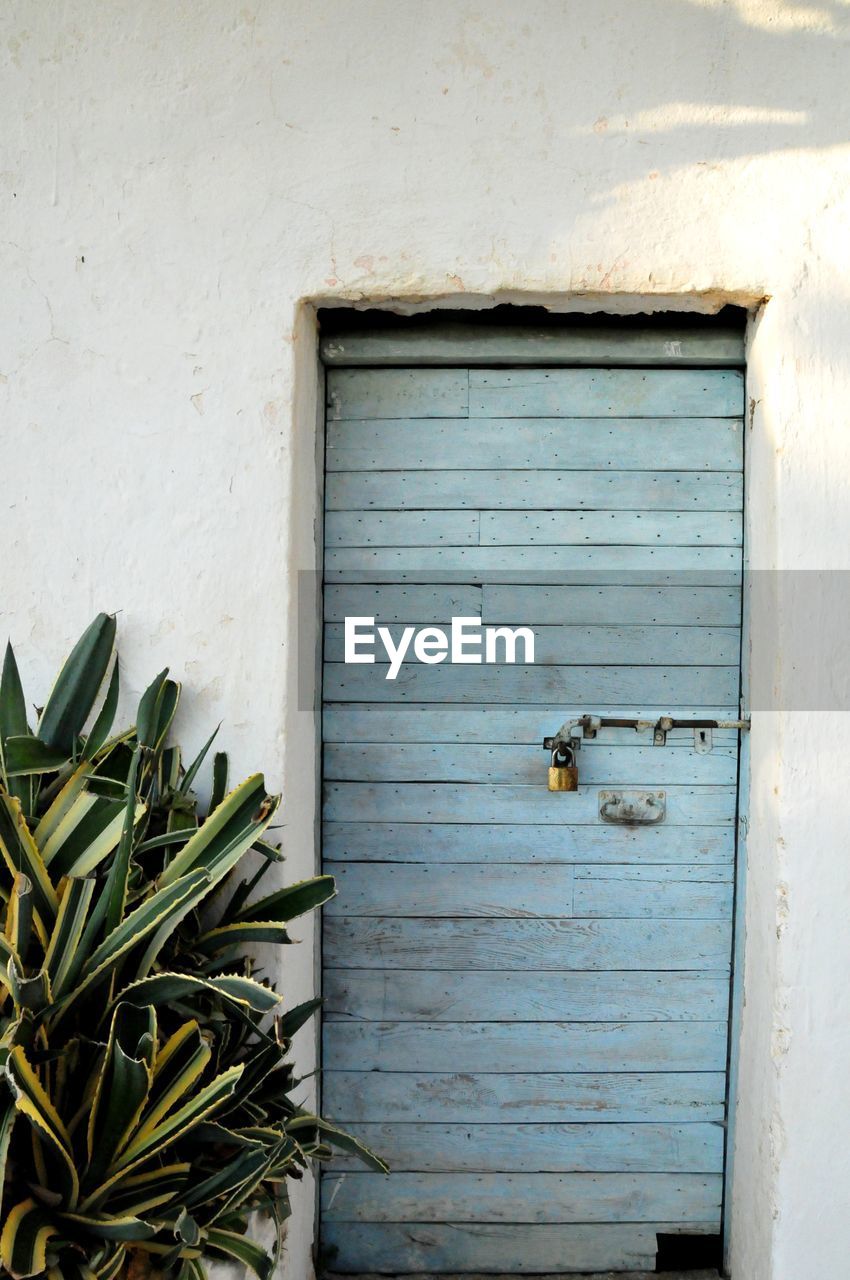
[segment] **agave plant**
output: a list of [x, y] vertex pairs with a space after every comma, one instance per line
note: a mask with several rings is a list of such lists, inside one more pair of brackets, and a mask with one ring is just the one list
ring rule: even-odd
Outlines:
[[[113, 734], [119, 689], [117, 657], [111, 667], [116, 619], [100, 614], [68, 657], [32, 732], [12, 647], [7, 650], [0, 683], [0, 1055], [0, 1275], [68, 1280], [110, 1280], [132, 1267], [186, 1280], [203, 1280], [208, 1258], [234, 1258], [268, 1280], [276, 1258], [249, 1236], [249, 1215], [259, 1209], [281, 1225], [288, 1212], [287, 1183], [336, 1146], [359, 1155], [374, 1169], [386, 1166], [352, 1138], [294, 1103], [296, 1080], [288, 1055], [292, 1036], [317, 1008], [315, 1000], [283, 1013], [271, 982], [260, 980], [250, 949], [258, 943], [287, 944], [287, 922], [326, 901], [335, 892], [331, 877], [318, 877], [256, 898], [261, 878], [282, 856], [266, 836], [278, 804], [257, 774], [227, 793], [227, 757], [214, 755], [211, 800], [204, 815], [191, 788], [214, 740], [185, 768], [178, 747], [166, 745], [181, 689], [162, 671], [142, 696], [134, 727]], [[237, 880], [237, 868], [248, 853], [257, 865], [248, 879]], [[104, 683], [103, 704], [85, 733]]]

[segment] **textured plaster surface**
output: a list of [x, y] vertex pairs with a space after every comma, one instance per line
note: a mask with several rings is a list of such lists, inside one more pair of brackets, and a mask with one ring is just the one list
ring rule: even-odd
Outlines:
[[[750, 551], [757, 568], [848, 567], [850, 461], [848, 319], [850, 181], [849, 10], [846, 0], [478, 0], [177, 0], [173, 3], [7, 0], [0, 14], [0, 86], [6, 109], [0, 160], [0, 403], [4, 433], [1, 627], [13, 635], [32, 697], [42, 699], [56, 658], [97, 608], [120, 609], [126, 706], [165, 662], [186, 682], [183, 736], [191, 748], [220, 717], [236, 775], [260, 765], [284, 795], [283, 832], [292, 879], [314, 867], [315, 725], [297, 700], [295, 572], [316, 565], [316, 371], [312, 301], [483, 306], [494, 298], [619, 312], [769, 301], [751, 328]], [[848, 1253], [850, 969], [848, 822], [844, 793], [850, 734], [846, 714], [761, 712], [753, 723], [746, 979], [732, 1220], [734, 1280], [776, 1280], [845, 1273]], [[754, 653], [781, 695], [796, 682], [795, 611], [780, 582], [771, 621], [754, 625]], [[313, 1194], [306, 1184], [298, 1193], [286, 1264], [293, 1280], [309, 1277]], [[314, 986], [313, 942], [305, 926], [286, 975], [287, 995], [302, 999]], [[310, 1070], [315, 1050], [305, 1034], [299, 1060]], [[839, 672], [839, 651], [819, 655], [826, 670]]]

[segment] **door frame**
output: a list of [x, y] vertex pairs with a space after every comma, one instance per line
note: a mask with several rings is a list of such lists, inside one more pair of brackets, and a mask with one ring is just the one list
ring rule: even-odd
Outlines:
[[[435, 321], [434, 329], [448, 329], [442, 353], [435, 358], [433, 347], [404, 340], [402, 351], [390, 330], [383, 358], [351, 356], [356, 337], [345, 353], [341, 337], [322, 338], [316, 300], [300, 308], [300, 324], [310, 326], [314, 357], [307, 399], [313, 406], [315, 429], [306, 469], [313, 472], [313, 484], [293, 492], [292, 510], [308, 517], [314, 568], [297, 570], [297, 707], [313, 715], [314, 813], [314, 867], [322, 869], [321, 797], [323, 776], [322, 669], [326, 370], [329, 364], [386, 367], [394, 365], [549, 364], [553, 367], [595, 363], [591, 346], [581, 341], [577, 352], [564, 339], [569, 317], [564, 313], [565, 329], [545, 330], [546, 356], [534, 351], [534, 325], [484, 325], [478, 338], [491, 344], [497, 335], [502, 343], [497, 353], [484, 360], [480, 349], [472, 359], [460, 356], [455, 345], [461, 332], [473, 329], [453, 321], [451, 305], [443, 302], [405, 308], [405, 314], [426, 314]], [[741, 732], [739, 746], [738, 795], [727, 1074], [727, 1104], [721, 1224], [724, 1274], [730, 1274], [733, 1254], [733, 1208], [741, 1208], [734, 1193], [735, 1141], [740, 1110], [741, 1042], [744, 1025], [744, 992], [751, 762], [750, 733]], [[752, 661], [751, 594], [748, 575], [752, 537], [750, 502], [753, 462], [749, 439], [758, 402], [750, 396], [749, 367], [751, 344], [764, 307], [753, 308], [749, 295], [744, 303], [749, 309], [746, 327], [736, 326], [744, 342], [741, 362], [720, 359], [696, 362], [679, 349], [653, 361], [639, 352], [621, 364], [676, 366], [677, 357], [685, 368], [736, 364], [743, 369], [745, 390], [744, 441], [742, 624], [740, 668], [741, 716], [748, 719]], [[594, 312], [605, 324], [610, 339], [612, 324], [631, 334], [642, 324], [640, 313]], [[313, 965], [316, 992], [322, 993], [322, 930], [319, 924], [314, 936]], [[688, 306], [684, 297], [682, 311], [668, 312], [670, 328], [675, 330], [680, 316], [705, 320], [705, 313]], [[321, 1103], [321, 1012], [314, 1028], [318, 1096]], [[314, 1200], [313, 1250], [315, 1258], [321, 1225], [317, 1176]], [[361, 331], [373, 341], [380, 324]], [[305, 513], [305, 493], [312, 491], [313, 503]]]

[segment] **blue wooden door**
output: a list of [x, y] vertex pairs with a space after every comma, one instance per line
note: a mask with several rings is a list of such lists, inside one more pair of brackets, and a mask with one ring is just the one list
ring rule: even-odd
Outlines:
[[[609, 729], [581, 749], [579, 793], [550, 794], [541, 742], [572, 713], [738, 717], [742, 531], [742, 372], [735, 367], [406, 367], [329, 369], [325, 535], [324, 858], [340, 889], [324, 920], [324, 1111], [387, 1157], [394, 1171], [386, 1179], [341, 1158], [322, 1177], [322, 1244], [328, 1269], [347, 1272], [552, 1272], [653, 1269], [657, 1233], [719, 1233], [723, 1182], [738, 744], [735, 730], [715, 731], [710, 752], [696, 751], [693, 730], [675, 730], [663, 747], [630, 729]], [[398, 632], [403, 624], [448, 624], [453, 615], [535, 628], [535, 665], [404, 665], [394, 682], [384, 666], [343, 664], [343, 622], [368, 615]], [[601, 788], [663, 789], [667, 816], [658, 826], [611, 826], [598, 817]]]

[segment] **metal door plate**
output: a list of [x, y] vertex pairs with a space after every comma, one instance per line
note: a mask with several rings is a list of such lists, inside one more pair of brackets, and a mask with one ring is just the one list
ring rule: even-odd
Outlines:
[[614, 790], [601, 790], [598, 794], [600, 820], [605, 822], [626, 825], [643, 825], [656, 824], [664, 820], [666, 812], [666, 795], [664, 791]]

